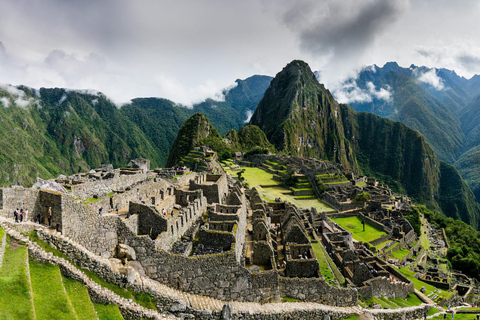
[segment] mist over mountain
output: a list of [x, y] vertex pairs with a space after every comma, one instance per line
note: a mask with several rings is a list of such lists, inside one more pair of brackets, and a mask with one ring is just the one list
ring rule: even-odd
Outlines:
[[396, 62], [388, 62], [382, 68], [375, 65], [363, 68], [356, 78], [345, 81], [342, 87], [333, 94], [342, 101], [347, 102], [356, 110], [369, 112], [401, 122], [421, 133], [432, 147], [439, 158], [455, 166], [466, 180], [478, 198], [480, 198], [480, 178], [474, 173], [480, 169], [480, 162], [476, 161], [478, 157], [476, 153], [480, 142], [480, 112], [480, 76], [476, 75], [469, 79], [459, 76], [453, 70], [422, 67], [412, 65], [407, 68], [400, 67]]
[[448, 215], [461, 219], [476, 226], [479, 220], [480, 210], [473, 194], [454, 167], [445, 163], [439, 159], [422, 135], [399, 122], [395, 122], [369, 113], [356, 111], [346, 104], [339, 104], [325, 87], [319, 83], [307, 64], [302, 61], [293, 61], [278, 73], [270, 85], [252, 117], [250, 123], [259, 126], [277, 149], [288, 154], [326, 159], [340, 163], [346, 168], [376, 177], [384, 181], [397, 190], [405, 192], [418, 201], [439, 207]]
[[202, 112], [209, 117], [221, 134], [226, 135], [229, 130], [242, 128], [273, 78], [265, 76], [253, 76], [246, 79], [236, 81], [237, 85], [224, 91], [225, 101], [208, 100], [189, 108], [178, 105], [169, 100], [160, 98], [137, 98], [119, 108], [103, 94], [92, 91], [69, 90], [60, 88], [35, 90], [27, 87], [4, 86], [0, 87], [0, 154], [0, 184], [5, 185], [16, 183], [31, 185], [37, 176], [44, 178], [56, 177], [60, 174], [69, 174], [87, 171], [104, 163], [111, 163], [116, 166], [125, 166], [130, 159], [138, 157], [150, 158], [152, 166], [164, 166], [179, 129], [188, 117], [198, 112]]

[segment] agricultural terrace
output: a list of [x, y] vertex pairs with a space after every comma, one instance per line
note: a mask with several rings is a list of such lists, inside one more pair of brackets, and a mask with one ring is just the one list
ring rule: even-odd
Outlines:
[[335, 209], [315, 198], [307, 198], [303, 199], [294, 196], [290, 190], [284, 188], [279, 181], [273, 180], [273, 174], [266, 171], [260, 168], [254, 167], [245, 167], [236, 165], [230, 160], [221, 163], [224, 170], [233, 177], [237, 179], [237, 173], [241, 170], [245, 170], [242, 176], [248, 184], [248, 188], [256, 188], [265, 201], [274, 202], [276, 198], [280, 198], [293, 204], [300, 208], [309, 209], [313, 207], [319, 212], [332, 211]]
[[346, 230], [352, 233], [353, 238], [357, 240], [366, 243], [377, 239], [387, 234], [385, 232], [367, 223], [366, 221], [365, 226], [365, 232], [363, 229], [362, 220], [358, 216], [344, 217], [334, 217], [334, 216], [330, 218], [336, 223]]

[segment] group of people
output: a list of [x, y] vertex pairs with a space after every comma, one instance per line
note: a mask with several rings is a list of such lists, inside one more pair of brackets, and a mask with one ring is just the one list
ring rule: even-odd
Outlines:
[[28, 219], [28, 209], [23, 210], [23, 208], [19, 210], [18, 208], [14, 210], [14, 218], [16, 223], [21, 222], [25, 219], [26, 222]]
[[182, 166], [173, 166], [171, 169], [175, 171], [177, 171], [184, 170], [184, 171], [188, 169], [188, 167], [186, 166], [180, 167]]

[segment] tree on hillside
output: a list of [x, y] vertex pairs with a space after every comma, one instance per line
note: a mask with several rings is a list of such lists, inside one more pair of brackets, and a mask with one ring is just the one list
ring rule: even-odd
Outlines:
[[362, 192], [356, 196], [352, 202], [353, 203], [362, 204], [362, 206], [366, 206], [364, 205], [373, 198], [372, 197], [368, 192]]

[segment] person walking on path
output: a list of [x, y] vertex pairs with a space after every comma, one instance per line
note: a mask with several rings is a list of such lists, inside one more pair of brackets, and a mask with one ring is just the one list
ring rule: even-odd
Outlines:
[[48, 222], [49, 228], [52, 224], [52, 211], [51, 207], [48, 207], [47, 218], [48, 218]]
[[103, 208], [104, 207], [100, 207], [99, 210], [99, 216], [102, 216]]
[[16, 223], [18, 223], [18, 207], [15, 211], [14, 209], [14, 218]]
[[119, 212], [119, 204], [117, 203], [115, 207], [116, 211], [117, 216]]
[[20, 209], [20, 213], [19, 218], [20, 218], [20, 222], [23, 222], [24, 214], [23, 209], [24, 208]]

